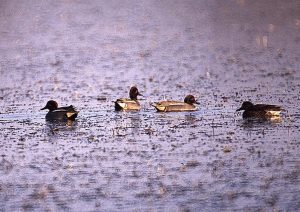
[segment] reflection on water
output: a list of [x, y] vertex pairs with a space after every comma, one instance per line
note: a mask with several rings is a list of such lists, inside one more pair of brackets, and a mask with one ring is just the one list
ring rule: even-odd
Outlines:
[[276, 126], [276, 124], [280, 124], [283, 120], [282, 117], [267, 117], [263, 118], [250, 118], [244, 119], [240, 122], [242, 122], [240, 126], [244, 128], [250, 128], [261, 127]]
[[192, 113], [188, 114], [185, 115], [185, 120], [184, 124], [185, 124], [192, 127], [195, 126], [196, 123], [201, 120], [201, 117], [197, 117], [196, 114]]
[[122, 111], [118, 112], [112, 112], [115, 113], [113, 119], [111, 120], [112, 122], [113, 123], [109, 124], [113, 126], [113, 134], [117, 136], [122, 136], [129, 135], [129, 134], [133, 136], [138, 135], [139, 131], [139, 129], [141, 126], [141, 115], [139, 112], [133, 111], [123, 112], [125, 111]]
[[47, 132], [50, 136], [58, 133], [62, 133], [64, 132], [76, 130], [77, 126], [77, 122], [76, 121], [68, 120], [66, 121], [45, 121], [45, 128]]
[[[0, 141], [1, 156], [0, 161], [0, 208], [5, 211], [36, 210], [137, 211], [224, 211], [241, 210], [296, 211], [299, 207], [300, 186], [299, 143], [300, 128], [299, 101], [300, 80], [299, 61], [299, 0], [254, 1], [240, 0], [218, 1], [118, 1], [63, 1], [52, 3], [41, 1], [20, 2], [3, 0], [0, 9]], [[259, 120], [244, 120], [234, 111], [246, 100], [261, 103], [279, 104], [290, 112], [279, 119]], [[80, 112], [76, 122], [50, 123], [45, 121], [45, 113], [38, 111], [48, 99], [56, 99], [66, 105], [76, 105]], [[159, 99], [181, 99], [187, 94], [194, 94], [200, 102], [199, 111], [184, 113], [158, 113], [148, 104]], [[146, 97], [141, 101], [142, 109], [137, 112], [115, 112], [112, 101], [126, 93], [131, 85], [138, 86]]]

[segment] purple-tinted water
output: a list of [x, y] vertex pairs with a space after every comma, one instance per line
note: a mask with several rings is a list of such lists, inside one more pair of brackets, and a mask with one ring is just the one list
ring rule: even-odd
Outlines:
[[[299, 68], [300, 18], [300, 2], [296, 0], [284, 1], [274, 0], [253, 1], [247, 0], [203, 1], [27, 1], [1, 0], [0, 5], [0, 150], [0, 208], [4, 211], [33, 210], [100, 211], [163, 211], [272, 210], [295, 211], [300, 208], [300, 162], [299, 158], [300, 132], [300, 72]], [[242, 119], [241, 114], [235, 112], [242, 102], [249, 99], [253, 102], [279, 104], [287, 110], [280, 119], [263, 122], [249, 122]], [[62, 105], [74, 104], [80, 112], [78, 119], [72, 126], [45, 123], [45, 111], [39, 111], [49, 99], [55, 99]], [[158, 113], [150, 106], [151, 102], [166, 99], [182, 100], [186, 94], [194, 94], [201, 103], [198, 111], [190, 113]], [[114, 112], [113, 100], [127, 96], [130, 85], [136, 85], [145, 96], [141, 102], [143, 109], [139, 112]]]

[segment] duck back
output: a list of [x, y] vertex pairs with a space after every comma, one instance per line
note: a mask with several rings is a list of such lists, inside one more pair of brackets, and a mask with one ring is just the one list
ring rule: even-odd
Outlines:
[[197, 108], [193, 105], [178, 101], [163, 101], [161, 102], [160, 102], [152, 104], [156, 109], [157, 111], [162, 112], [173, 112], [190, 111], [195, 111], [196, 109]]

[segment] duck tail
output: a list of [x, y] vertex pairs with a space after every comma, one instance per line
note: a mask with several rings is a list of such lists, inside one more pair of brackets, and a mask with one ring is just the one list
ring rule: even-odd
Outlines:
[[155, 102], [150, 102], [150, 105], [154, 107], [156, 107], [157, 103]]
[[75, 107], [72, 105], [70, 105], [70, 107], [74, 112], [75, 114], [76, 112], [76, 116], [79, 112], [76, 107]]
[[79, 112], [77, 111], [73, 111], [75, 112], [67, 112], [67, 118], [70, 120], [75, 120], [75, 117], [76, 119]]
[[154, 102], [149, 104], [154, 107], [158, 112], [162, 112], [166, 111], [166, 107], [162, 106], [157, 102]]

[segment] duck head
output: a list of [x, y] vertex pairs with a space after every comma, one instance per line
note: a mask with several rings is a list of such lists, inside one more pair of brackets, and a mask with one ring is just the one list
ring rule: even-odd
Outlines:
[[129, 92], [130, 99], [135, 100], [137, 100], [137, 96], [139, 95], [142, 96], [144, 95], [140, 94], [136, 86], [135, 86], [131, 87], [131, 88]]
[[48, 101], [45, 107], [40, 110], [49, 109], [49, 111], [52, 111], [57, 109], [58, 107], [58, 105], [56, 101], [52, 100]]
[[193, 105], [191, 104], [201, 104], [197, 101], [196, 101], [195, 97], [192, 95], [187, 95], [184, 100], [185, 103]]
[[250, 109], [254, 106], [253, 103], [249, 102], [251, 101], [246, 101], [244, 102], [243, 102], [241, 107], [235, 111], [247, 110]]

